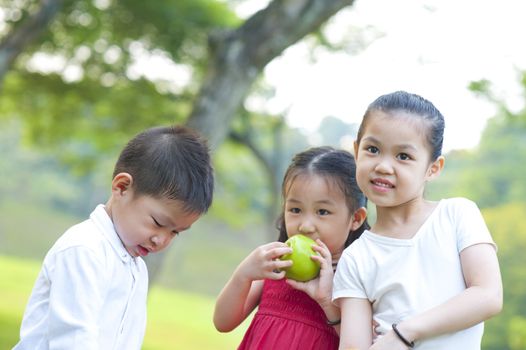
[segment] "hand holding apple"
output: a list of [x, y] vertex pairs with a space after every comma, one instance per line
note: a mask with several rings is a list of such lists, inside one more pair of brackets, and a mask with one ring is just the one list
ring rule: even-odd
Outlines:
[[316, 242], [307, 236], [300, 234], [296, 234], [289, 238], [285, 243], [293, 250], [292, 253], [281, 256], [280, 260], [291, 260], [293, 263], [291, 267], [285, 268], [287, 278], [302, 282], [311, 280], [317, 277], [320, 271], [320, 266], [319, 262], [312, 260], [310, 256], [319, 254], [312, 249], [312, 245], [316, 244]]

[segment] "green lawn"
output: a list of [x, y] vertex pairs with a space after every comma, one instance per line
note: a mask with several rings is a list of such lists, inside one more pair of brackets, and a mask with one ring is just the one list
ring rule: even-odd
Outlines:
[[[220, 350], [225, 349], [231, 350], [236, 348], [248, 323], [246, 322], [235, 331], [227, 334], [218, 333], [212, 323], [212, 317], [214, 302], [213, 298], [155, 287], [150, 291], [148, 310], [148, 325], [143, 349], [147, 350], [208, 349]], [[19, 327], [27, 300], [40, 267], [40, 262], [0, 256], [0, 320], [0, 349], [10, 349], [18, 340]]]

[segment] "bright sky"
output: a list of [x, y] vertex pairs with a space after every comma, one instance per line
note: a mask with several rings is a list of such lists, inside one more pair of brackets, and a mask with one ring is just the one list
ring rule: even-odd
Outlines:
[[[347, 122], [359, 123], [367, 105], [380, 95], [397, 90], [404, 90], [419, 94], [433, 102], [446, 118], [445, 150], [475, 147], [488, 118], [494, 115], [494, 107], [466, 89], [471, 80], [490, 79], [499, 95], [506, 98], [512, 109], [520, 109], [524, 102], [518, 81], [517, 69], [526, 70], [526, 20], [526, 0], [502, 0], [498, 2], [467, 0], [357, 0], [353, 5], [336, 16], [329, 27], [331, 35], [339, 35], [347, 30], [349, 25], [362, 28], [371, 26], [384, 35], [358, 54], [318, 52], [316, 62], [309, 62], [305, 45], [296, 45], [290, 48], [279, 58], [269, 64], [265, 71], [266, 81], [276, 88], [276, 97], [265, 102], [265, 108], [274, 113], [284, 113], [289, 125], [314, 131], [325, 116], [335, 116]], [[239, 10], [248, 15], [269, 2], [264, 0], [250, 0]]]

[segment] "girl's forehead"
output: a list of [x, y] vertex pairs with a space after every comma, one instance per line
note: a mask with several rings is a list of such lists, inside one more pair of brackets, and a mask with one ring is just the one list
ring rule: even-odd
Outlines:
[[385, 111], [379, 110], [374, 110], [369, 113], [364, 126], [364, 131], [367, 131], [368, 127], [372, 125], [377, 126], [382, 126], [383, 123], [387, 121], [396, 123], [397, 127], [404, 128], [410, 128], [417, 131], [421, 135], [425, 136], [429, 130], [430, 126], [426, 119], [420, 115], [402, 110]]
[[422, 123], [426, 120], [420, 115], [403, 110], [390, 110], [386, 111], [377, 109], [378, 110], [372, 110], [368, 115], [368, 121], [377, 120], [394, 120], [398, 121], [402, 123]]
[[297, 174], [289, 179], [286, 184], [286, 193], [284, 194], [289, 194], [292, 189], [306, 191], [309, 187], [316, 186], [324, 185], [327, 192], [332, 193], [338, 192], [342, 192], [338, 182], [335, 177], [328, 175], [324, 175], [316, 173], [310, 172], [297, 173]]

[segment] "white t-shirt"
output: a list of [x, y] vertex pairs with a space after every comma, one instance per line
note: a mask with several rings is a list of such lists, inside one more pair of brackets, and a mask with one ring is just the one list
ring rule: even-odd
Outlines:
[[[336, 303], [339, 298], [351, 297], [368, 299], [372, 304], [374, 320], [379, 323], [378, 332], [383, 334], [391, 329], [392, 323], [397, 323], [412, 315], [425, 311], [446, 301], [466, 289], [461, 266], [459, 254], [465, 248], [480, 243], [494, 244], [488, 229], [476, 204], [464, 198], [442, 199], [437, 206], [412, 239], [396, 239], [379, 235], [366, 230], [360, 238], [345, 249], [339, 262], [334, 279], [333, 299]], [[417, 349], [456, 349], [469, 350], [480, 349], [483, 330], [483, 322], [467, 329], [433, 338], [415, 342]]]
[[72, 227], [61, 236], [46, 255], [25, 311], [20, 332], [20, 340], [13, 350], [32, 350], [53, 349], [82, 350], [86, 349], [101, 350], [117, 349], [128, 350], [141, 349], [146, 325], [146, 310], [148, 277], [146, 265], [142, 259], [132, 257], [123, 246], [103, 205], [99, 205], [91, 214], [89, 219]]

